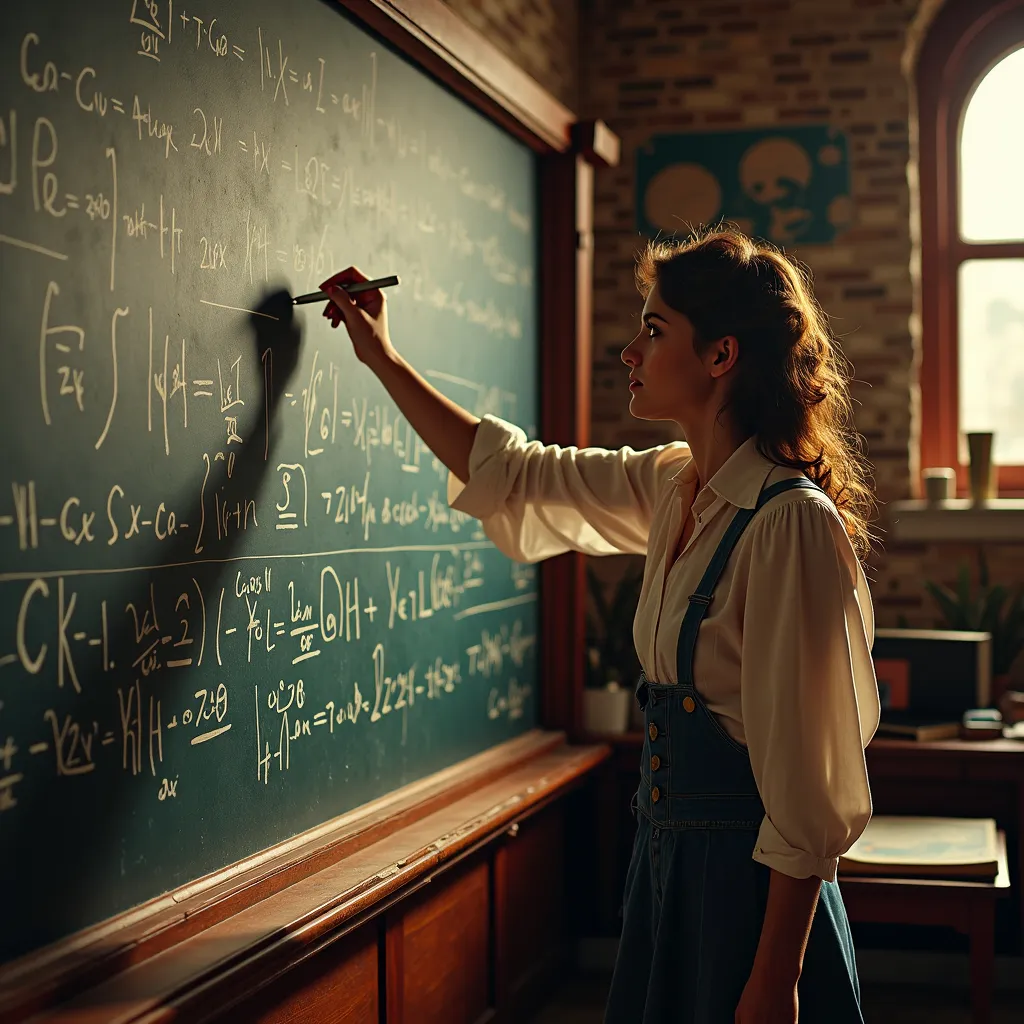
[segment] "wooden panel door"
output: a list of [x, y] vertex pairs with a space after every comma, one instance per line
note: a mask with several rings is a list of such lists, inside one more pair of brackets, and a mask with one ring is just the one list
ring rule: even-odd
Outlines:
[[500, 973], [501, 996], [516, 1005], [523, 999], [529, 1005], [533, 991], [543, 987], [558, 969], [566, 949], [565, 809], [557, 804], [524, 821], [495, 854], [495, 902], [497, 913], [498, 969]]
[[491, 1005], [490, 962], [491, 958], [490, 925], [489, 863], [478, 860], [452, 874], [452, 878], [429, 885], [422, 896], [402, 908], [401, 916], [388, 924], [386, 956], [387, 992], [387, 1024], [474, 1024], [487, 1016]]

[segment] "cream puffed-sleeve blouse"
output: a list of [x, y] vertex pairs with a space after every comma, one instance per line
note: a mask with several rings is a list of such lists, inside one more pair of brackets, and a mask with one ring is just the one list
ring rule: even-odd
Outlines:
[[[838, 858], [860, 837], [872, 814], [864, 750], [878, 725], [879, 701], [871, 654], [875, 622], [866, 577], [833, 503], [820, 492], [795, 489], [774, 498], [748, 525], [728, 562], [702, 624], [694, 655], [694, 685], [730, 736], [746, 745], [765, 811], [753, 858], [787, 875], [835, 880]], [[529, 441], [519, 428], [487, 415], [477, 428], [466, 484], [449, 475], [449, 505], [479, 519], [487, 535], [506, 556], [528, 563], [572, 550], [594, 555], [629, 553], [646, 555], [644, 578], [632, 632], [646, 678], [661, 683], [677, 683], [676, 647], [686, 606], [738, 506], [753, 508], [763, 485], [801, 473], [765, 460], [752, 437], [742, 445], [697, 493], [697, 471], [686, 444], [678, 442], [642, 451], [562, 448]], [[686, 517], [692, 509], [695, 530], [678, 560], [672, 563]]]

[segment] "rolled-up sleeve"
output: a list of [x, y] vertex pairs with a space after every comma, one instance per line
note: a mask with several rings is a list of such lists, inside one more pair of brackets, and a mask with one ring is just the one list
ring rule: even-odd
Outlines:
[[522, 562], [533, 562], [572, 550], [594, 555], [646, 553], [648, 536], [659, 484], [667, 469], [683, 461], [690, 451], [684, 443], [674, 443], [637, 452], [627, 447], [615, 450], [567, 447], [528, 441], [523, 430], [488, 414], [479, 423], [469, 462], [469, 481], [463, 482], [449, 473], [447, 498], [451, 507], [479, 519], [487, 535], [506, 556]]
[[752, 524], [751, 572], [745, 599], [741, 668], [742, 717], [752, 768], [766, 812], [753, 854], [755, 860], [790, 876], [835, 879], [839, 856], [847, 851], [862, 833], [871, 817], [871, 800], [864, 749], [878, 725], [878, 692], [870, 653], [874, 627], [868, 588], [852, 547], [835, 512], [817, 500], [797, 500], [767, 511]]

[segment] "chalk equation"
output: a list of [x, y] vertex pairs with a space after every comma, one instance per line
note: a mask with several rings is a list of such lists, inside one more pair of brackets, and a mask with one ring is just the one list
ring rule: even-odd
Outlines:
[[[0, 5], [0, 434], [0, 872], [18, 878], [29, 861], [52, 882], [45, 907], [26, 890], [14, 893], [0, 938], [0, 962], [228, 865], [534, 727], [538, 717], [542, 597], [537, 568], [507, 559], [474, 518], [449, 506], [449, 474], [382, 386], [314, 306], [296, 308], [280, 298], [311, 291], [348, 264], [401, 277], [386, 306], [394, 342], [439, 390], [478, 416], [497, 415], [535, 434], [539, 411], [538, 161], [533, 152], [365, 30], [354, 14], [330, 5], [259, 5], [243, 12], [209, 0], [123, 0], [80, 7], [58, 0], [44, 5]], [[64, 864], [62, 835], [88, 836]]]
[[[420, 552], [405, 573], [395, 559], [366, 557], [357, 571], [327, 561], [315, 577], [291, 575], [290, 563], [236, 568], [229, 585], [204, 586], [200, 572], [175, 573], [173, 587], [157, 572], [143, 591], [122, 602], [103, 595], [102, 577], [88, 574], [2, 583], [5, 598], [16, 587], [15, 619], [0, 630], [0, 692], [10, 693], [13, 680], [32, 681], [43, 705], [36, 720], [23, 721], [20, 735], [3, 735], [3, 808], [17, 806], [17, 783], [36, 770], [57, 778], [81, 776], [105, 762], [131, 774], [163, 778], [173, 744], [196, 746], [225, 736], [233, 727], [237, 708], [248, 707], [241, 721], [255, 724], [261, 779], [268, 783], [270, 765], [284, 772], [291, 766], [291, 745], [323, 730], [326, 736], [342, 735], [341, 726], [371, 725], [396, 712], [411, 714], [419, 703], [441, 701], [461, 688], [475, 689], [480, 716], [521, 715], [531, 688], [510, 679], [500, 691], [492, 683], [530, 670], [537, 637], [521, 614], [537, 602], [535, 591], [488, 603], [474, 601], [485, 582], [480, 547], [472, 551]], [[488, 623], [448, 638], [442, 628], [423, 635], [417, 624], [461, 621], [470, 617]], [[188, 759], [174, 761], [175, 778], [188, 778]], [[316, 671], [321, 656], [336, 667], [328, 674]], [[268, 754], [270, 720], [278, 742]], [[247, 684], [251, 676], [275, 680], [270, 684]], [[415, 656], [408, 656], [410, 638], [414, 638]], [[0, 704], [0, 734], [6, 717]]]

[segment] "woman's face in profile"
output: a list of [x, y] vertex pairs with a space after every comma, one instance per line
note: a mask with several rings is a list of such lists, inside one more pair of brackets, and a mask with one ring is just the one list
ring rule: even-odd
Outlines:
[[646, 420], [672, 420], [681, 424], [691, 421], [701, 412], [708, 401], [712, 390], [713, 380], [694, 348], [694, 327], [685, 315], [672, 309], [662, 301], [659, 289], [657, 285], [648, 296], [641, 314], [642, 328], [620, 355], [623, 361], [630, 369], [630, 413], [636, 418]]

